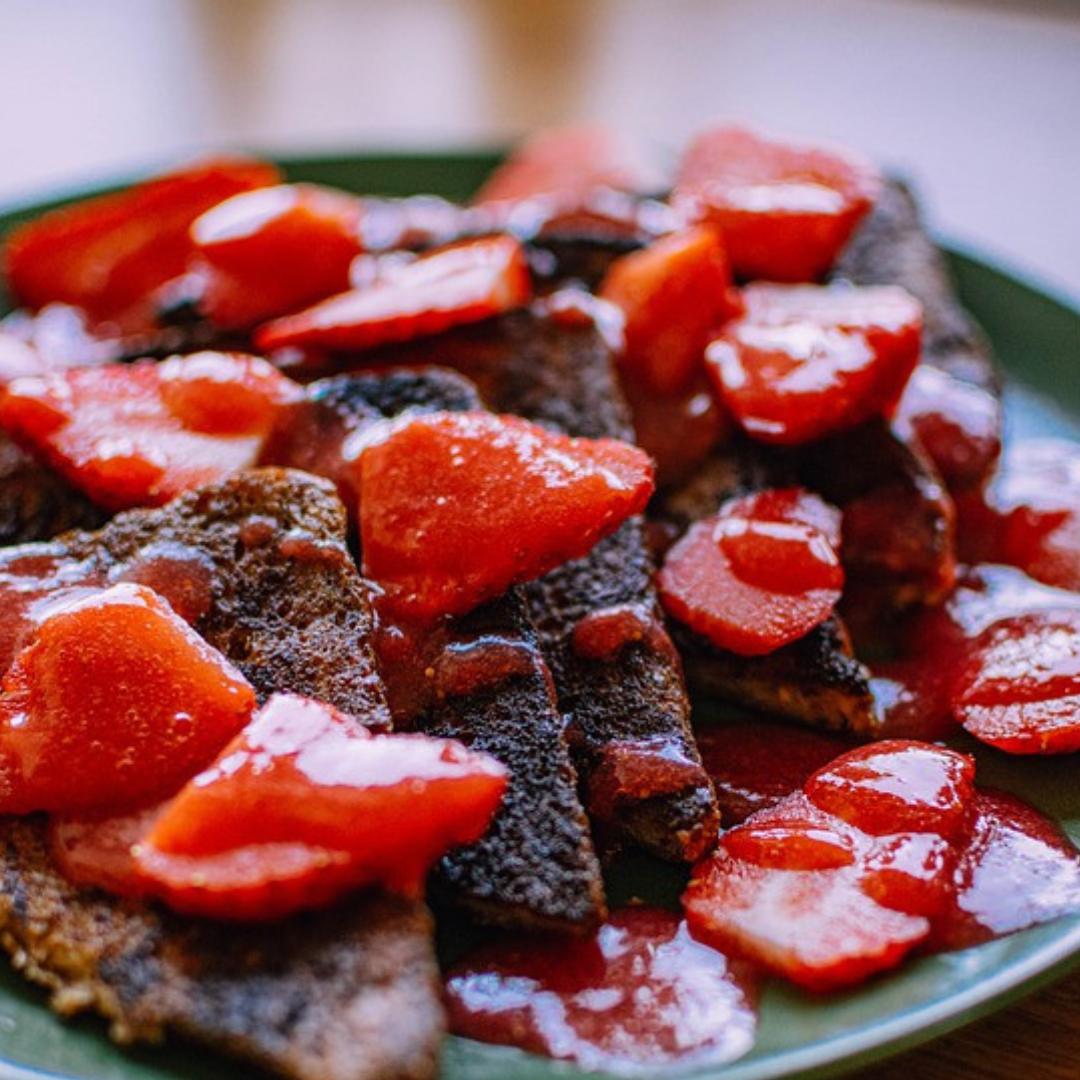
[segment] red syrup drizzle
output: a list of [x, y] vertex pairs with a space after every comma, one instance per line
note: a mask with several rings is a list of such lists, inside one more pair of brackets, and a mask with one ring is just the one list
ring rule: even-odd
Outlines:
[[1016, 797], [1002, 792], [982, 791], [975, 794], [970, 837], [959, 857], [954, 879], [954, 889], [949, 893], [945, 910], [936, 921], [928, 943], [933, 950], [963, 949], [1080, 910], [1080, 858], [1075, 847], [1054, 823]]
[[621, 804], [708, 786], [709, 778], [705, 770], [691, 758], [684, 746], [675, 739], [663, 736], [636, 740], [615, 740], [603, 746], [599, 753], [599, 761], [588, 780], [586, 798], [587, 809], [595, 816], [608, 821], [617, 816]]
[[384, 594], [373, 595], [376, 623], [373, 645], [382, 675], [395, 729], [408, 730], [440, 700], [480, 692], [497, 687], [508, 679], [547, 671], [540, 668], [537, 654], [527, 643], [494, 635], [468, 636], [464, 641], [453, 617], [443, 617], [432, 623], [404, 620]]
[[652, 652], [676, 661], [677, 657], [669, 635], [655, 614], [641, 604], [623, 604], [595, 610], [582, 617], [575, 626], [572, 635], [572, 646], [576, 654], [584, 659], [598, 661], [613, 661], [627, 645], [641, 643]]
[[616, 911], [589, 939], [509, 936], [481, 947], [450, 970], [445, 988], [451, 1031], [484, 1042], [509, 1045], [576, 1063], [585, 1069], [605, 1069], [627, 1076], [649, 1073], [666, 1066], [714, 1066], [737, 1059], [753, 1046], [756, 1024], [756, 981], [747, 967], [692, 939], [679, 914], [649, 907], [634, 907]]

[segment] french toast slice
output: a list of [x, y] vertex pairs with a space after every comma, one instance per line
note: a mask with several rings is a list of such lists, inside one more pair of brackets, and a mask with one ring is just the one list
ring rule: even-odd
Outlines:
[[[423, 903], [368, 891], [331, 910], [269, 925], [224, 926], [174, 915], [155, 905], [125, 901], [66, 882], [49, 860], [43, 818], [0, 818], [0, 940], [24, 974], [51, 990], [53, 1006], [63, 1014], [95, 1009], [109, 1020], [113, 1036], [123, 1042], [156, 1039], [169, 1032], [252, 1061], [297, 1080], [422, 1080], [434, 1074], [443, 1021], [431, 921]], [[246, 674], [261, 698], [284, 690], [322, 698], [378, 729], [389, 728], [389, 715], [370, 645], [372, 617], [367, 591], [345, 547], [346, 515], [329, 482], [295, 471], [260, 469], [187, 494], [164, 508], [123, 513], [97, 533], [69, 533], [49, 545], [26, 545], [0, 553], [0, 565], [41, 552], [100, 582], [130, 574], [147, 584], [205, 582], [206, 593], [187, 595], [197, 630]]]
[[[614, 841], [627, 842], [673, 861], [695, 861], [715, 843], [719, 812], [690, 729], [689, 705], [679, 661], [660, 614], [643, 517], [632, 518], [583, 558], [567, 562], [523, 589], [553, 676], [561, 710], [568, 716], [573, 749], [586, 805], [597, 829]], [[387, 363], [443, 362], [474, 380], [486, 405], [496, 412], [512, 413], [574, 437], [634, 439], [629, 415], [615, 376], [612, 349], [587, 305], [568, 314], [543, 303], [476, 326], [456, 329], [425, 343], [383, 351], [365, 359]], [[601, 625], [606, 643], [599, 651], [582, 643]]]
[[[492, 754], [511, 769], [511, 783], [489, 831], [477, 842], [451, 851], [436, 868], [431, 883], [435, 900], [465, 910], [484, 923], [530, 929], [584, 930], [596, 924], [604, 912], [603, 886], [586, 818], [577, 793], [577, 777], [566, 746], [563, 719], [553, 693], [551, 677], [520, 588], [515, 588], [463, 616], [449, 618], [408, 638], [406, 652], [383, 650], [383, 669], [397, 726], [455, 739]], [[269, 451], [277, 457], [336, 478], [347, 499], [354, 497], [340, 451], [346, 438], [379, 421], [432, 410], [458, 411], [483, 407], [471, 383], [454, 372], [420, 368], [330, 378], [311, 385], [308, 400], [293, 409]]]

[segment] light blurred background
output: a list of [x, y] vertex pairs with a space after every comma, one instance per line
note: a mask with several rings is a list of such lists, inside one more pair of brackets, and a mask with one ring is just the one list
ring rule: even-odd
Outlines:
[[717, 118], [743, 118], [772, 127], [844, 140], [917, 177], [941, 235], [979, 249], [1080, 300], [1080, 0], [480, 0], [0, 0], [0, 113], [5, 146], [0, 154], [0, 202], [13, 202], [76, 182], [135, 171], [220, 145], [286, 152], [376, 148], [491, 146], [537, 126], [584, 119], [605, 122], [670, 151], [696, 129]]

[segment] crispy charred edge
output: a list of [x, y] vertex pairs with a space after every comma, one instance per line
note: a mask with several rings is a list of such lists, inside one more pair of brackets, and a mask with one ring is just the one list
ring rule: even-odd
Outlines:
[[[689, 709], [681, 666], [667, 633], [652, 586], [652, 566], [645, 547], [642, 522], [636, 518], [597, 545], [586, 559], [576, 560], [526, 586], [526, 596], [552, 668], [562, 710], [571, 718], [573, 749], [589, 813], [611, 840], [626, 841], [670, 861], [695, 861], [715, 845], [720, 813], [689, 726]], [[634, 791], [617, 791], [613, 800], [605, 798], [605, 767], [623, 749], [649, 756], [672, 755], [686, 766], [671, 778], [676, 789], [667, 791], [662, 780]], [[639, 629], [609, 657], [582, 656], [574, 645], [574, 630], [590, 617], [630, 610]]]
[[654, 498], [649, 508], [649, 517], [665, 526], [668, 535], [679, 536], [696, 522], [715, 513], [722, 502], [768, 488], [786, 487], [798, 484], [797, 476], [786, 458], [740, 435], [735, 435], [726, 443], [718, 447], [680, 484], [661, 491]]
[[[809, 444], [790, 455], [790, 464], [802, 482], [845, 510], [845, 529], [841, 555], [850, 582], [859, 586], [862, 599], [880, 610], [901, 610], [915, 606], [941, 603], [955, 584], [955, 508], [936, 470], [915, 440], [904, 438], [886, 421], [873, 421], [860, 428]], [[870, 537], [859, 535], [856, 507], [877, 506], [873, 513], [881, 522]]]
[[497, 639], [524, 648], [528, 663], [496, 684], [439, 700], [418, 726], [428, 734], [451, 737], [490, 753], [509, 767], [512, 781], [488, 833], [474, 844], [453, 850], [437, 867], [430, 882], [434, 899], [465, 909], [485, 924], [540, 930], [583, 931], [596, 925], [606, 913], [603, 885], [592, 843], [589, 825], [577, 793], [577, 774], [571, 761], [549, 671], [519, 590], [512, 590], [507, 595], [453, 621], [457, 643]]
[[149, 547], [173, 543], [194, 551], [213, 564], [210, 606], [195, 629], [242, 670], [262, 699], [284, 689], [328, 702], [377, 729], [390, 728], [389, 714], [370, 642], [374, 623], [367, 585], [357, 572], [345, 544], [346, 514], [330, 483], [297, 470], [269, 469], [246, 472], [186, 494], [162, 508], [121, 513], [97, 533], [68, 533], [58, 541], [70, 556], [108, 573], [136, 561]]
[[860, 285], [900, 285], [918, 298], [924, 307], [923, 360], [1000, 398], [1002, 378], [985, 335], [958, 301], [943, 254], [926, 233], [915, 194], [905, 182], [894, 179], [886, 181], [873, 211], [860, 226], [839, 259], [832, 276]]
[[176, 916], [156, 907], [120, 901], [95, 891], [74, 888], [54, 870], [48, 854], [44, 819], [0, 819], [0, 939], [25, 977], [49, 990], [53, 1008], [63, 1016], [94, 1010], [109, 1020], [111, 1036], [119, 1043], [157, 1041], [169, 1032], [299, 1080], [426, 1080], [434, 1075], [443, 1023], [439, 976], [431, 945], [432, 921], [422, 902], [372, 893], [361, 894], [331, 910], [270, 925], [226, 925]]
[[[803, 638], [768, 654], [748, 658], [720, 648], [676, 620], [670, 620], [671, 634], [682, 658], [688, 684], [694, 692], [829, 730], [872, 736], [879, 724], [867, 669], [854, 656], [850, 639], [842, 619], [836, 614]], [[713, 514], [724, 501], [767, 488], [789, 486], [798, 482], [791, 459], [739, 437], [717, 451], [680, 487], [661, 494], [651, 511], [670, 535], [679, 535], [695, 522]]]
[[48, 539], [73, 528], [95, 528], [106, 520], [107, 514], [45, 466], [39, 464], [0, 432], [0, 547]]
[[848, 633], [840, 617], [835, 615], [800, 639], [769, 654], [757, 657], [743, 657], [717, 647], [679, 623], [672, 624], [672, 635], [681, 654], [689, 684], [695, 692], [828, 730], [872, 737], [880, 728], [867, 670], [854, 656]]
[[[719, 818], [715, 798], [690, 729], [690, 711], [678, 658], [664, 630], [641, 518], [634, 518], [580, 559], [563, 564], [523, 590], [554, 677], [561, 710], [570, 717], [574, 756], [591, 816], [609, 837], [634, 844], [666, 859], [694, 861], [714, 843]], [[590, 320], [567, 324], [534, 308], [515, 312], [486, 324], [453, 331], [424, 346], [386, 351], [379, 359], [416, 362], [430, 356], [461, 370], [475, 382], [486, 404], [496, 411], [513, 413], [575, 437], [633, 439], [628, 411], [617, 384], [611, 352]], [[593, 784], [610, 753], [624, 747], [663, 744], [688, 765], [683, 782], [676, 790], [646, 790], [617, 799], [611, 807], [594, 795]], [[656, 629], [624, 647], [608, 659], [579, 657], [573, 646], [574, 632], [581, 620], [614, 608], [631, 608]]]
[[[492, 683], [471, 688], [470, 692], [439, 696], [412, 724], [428, 734], [457, 738], [471, 747], [491, 753], [510, 768], [512, 782], [487, 834], [476, 843], [455, 849], [440, 862], [431, 879], [432, 896], [437, 902], [465, 910], [484, 923], [517, 928], [583, 931], [597, 924], [605, 912], [603, 885], [587, 821], [577, 793], [577, 776], [566, 745], [564, 724], [555, 700], [550, 674], [519, 589], [515, 589], [465, 616], [450, 620], [446, 636], [458, 654], [493, 640], [509, 644], [524, 661]], [[482, 407], [473, 385], [456, 373], [431, 368], [345, 376], [313, 383], [310, 396], [328, 415], [322, 423], [347, 431], [379, 419], [432, 410], [462, 410]], [[439, 666], [438, 654], [428, 658], [433, 669]]]

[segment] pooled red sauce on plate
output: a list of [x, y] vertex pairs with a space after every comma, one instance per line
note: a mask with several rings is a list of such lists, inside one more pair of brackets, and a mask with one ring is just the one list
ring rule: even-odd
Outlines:
[[445, 988], [451, 1031], [484, 1042], [512, 1045], [575, 1063], [586, 1069], [616, 1071], [621, 1075], [652, 1073], [669, 1067], [716, 1066], [743, 1056], [752, 1046], [756, 1029], [755, 980], [745, 967], [693, 939], [680, 915], [658, 908], [636, 907], [618, 911], [590, 938], [508, 937], [482, 947], [451, 968]]
[[786, 796], [799, 789], [814, 772], [854, 745], [852, 740], [819, 732], [778, 724], [755, 722], [703, 726], [697, 730], [696, 735], [704, 766], [713, 781], [725, 827], [738, 824], [757, 811], [773, 806]]
[[947, 907], [935, 925], [929, 944], [938, 949], [960, 949], [1080, 910], [1080, 859], [1074, 846], [1055, 823], [1019, 799], [1003, 792], [985, 791], [975, 793], [970, 840], [959, 858]]
[[979, 793], [973, 788], [974, 762], [970, 757], [931, 744], [896, 740], [873, 743], [846, 753], [814, 774], [802, 788], [722, 835], [716, 852], [695, 866], [684, 900], [688, 922], [696, 936], [815, 992], [850, 986], [896, 966], [910, 951], [960, 947], [1080, 910], [1080, 854], [1051, 821], [1013, 797]]

